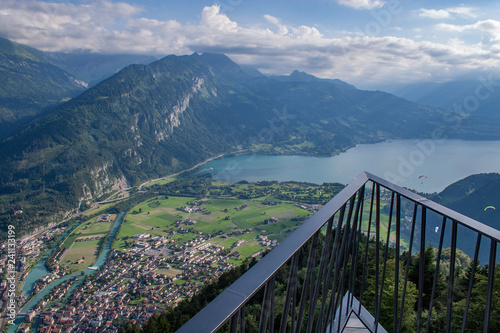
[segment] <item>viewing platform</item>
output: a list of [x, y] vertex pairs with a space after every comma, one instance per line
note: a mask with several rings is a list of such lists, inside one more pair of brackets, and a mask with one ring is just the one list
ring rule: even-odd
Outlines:
[[[498, 276], [496, 264], [500, 231], [490, 227], [380, 178], [365, 172], [358, 177], [294, 232], [186, 323], [177, 332], [353, 332], [464, 332], [496, 332], [500, 324], [493, 316], [498, 316]], [[464, 257], [470, 258], [464, 265]]]

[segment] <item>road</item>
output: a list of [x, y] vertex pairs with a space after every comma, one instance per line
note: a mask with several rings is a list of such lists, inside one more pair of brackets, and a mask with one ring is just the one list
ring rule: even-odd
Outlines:
[[145, 186], [148, 184], [153, 183], [157, 181], [163, 180], [172, 177], [174, 177], [184, 172], [193, 170], [198, 167], [211, 161], [222, 157], [224, 156], [224, 154], [220, 154], [220, 155], [210, 158], [202, 162], [197, 164], [191, 168], [186, 170], [185, 170], [169, 175], [159, 178], [147, 181], [143, 183], [138, 186], [138, 190], [141, 190], [143, 186]]

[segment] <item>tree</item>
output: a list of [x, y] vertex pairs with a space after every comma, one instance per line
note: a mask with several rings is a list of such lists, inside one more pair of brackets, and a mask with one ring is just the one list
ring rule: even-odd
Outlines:
[[[394, 259], [389, 259], [386, 264], [385, 278], [381, 298], [379, 298], [380, 306], [379, 310], [380, 314], [379, 323], [389, 332], [393, 331], [394, 321], [394, 305], [395, 283], [395, 269], [396, 265]], [[411, 281], [407, 281], [405, 300], [401, 321], [401, 328], [400, 332], [415, 332], [416, 320], [415, 307], [418, 295], [417, 286]], [[368, 288], [365, 295], [366, 307], [373, 316], [375, 313], [375, 306], [374, 302], [375, 296], [375, 278], [373, 274], [368, 279]], [[404, 284], [399, 276], [400, 282], [398, 285], [398, 307], [397, 311], [399, 314], [404, 288]], [[401, 263], [398, 271], [403, 275], [404, 270]]]
[[[430, 304], [435, 271], [435, 264], [436, 266], [434, 248], [430, 246], [427, 246], [424, 251], [424, 266], [423, 289], [423, 294], [422, 305], [423, 309], [428, 309]], [[419, 289], [420, 258], [420, 253], [417, 253], [413, 258], [409, 273], [409, 280], [412, 281]], [[438, 272], [435, 295], [435, 301], [440, 301], [442, 293], [446, 291], [446, 286], [442, 274]], [[440, 304], [433, 303], [433, 307], [434, 308]]]

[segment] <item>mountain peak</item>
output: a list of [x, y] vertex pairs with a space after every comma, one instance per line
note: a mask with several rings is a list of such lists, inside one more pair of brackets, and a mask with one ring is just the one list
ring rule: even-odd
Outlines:
[[238, 64], [232, 61], [230, 58], [223, 54], [213, 53], [203, 53], [198, 57], [204, 62], [216, 69], [223, 72], [237, 74], [242, 74], [243, 72]]
[[316, 77], [310, 74], [296, 70], [295, 70], [290, 74], [289, 78], [295, 81], [308, 82], [320, 80]]

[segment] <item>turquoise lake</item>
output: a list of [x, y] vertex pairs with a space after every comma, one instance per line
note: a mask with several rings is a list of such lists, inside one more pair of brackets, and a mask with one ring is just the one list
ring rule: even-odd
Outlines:
[[439, 192], [449, 185], [472, 174], [494, 172], [500, 172], [500, 141], [435, 140], [391, 140], [379, 143], [358, 145], [338, 155], [329, 157], [284, 156], [262, 155], [243, 155], [226, 157], [209, 162], [203, 166], [204, 171], [213, 173], [215, 179], [227, 181], [234, 183], [242, 180], [251, 181], [273, 180], [280, 181], [302, 181], [320, 184], [326, 182], [336, 182], [347, 184], [364, 171], [369, 172], [399, 185], [422, 192]]

